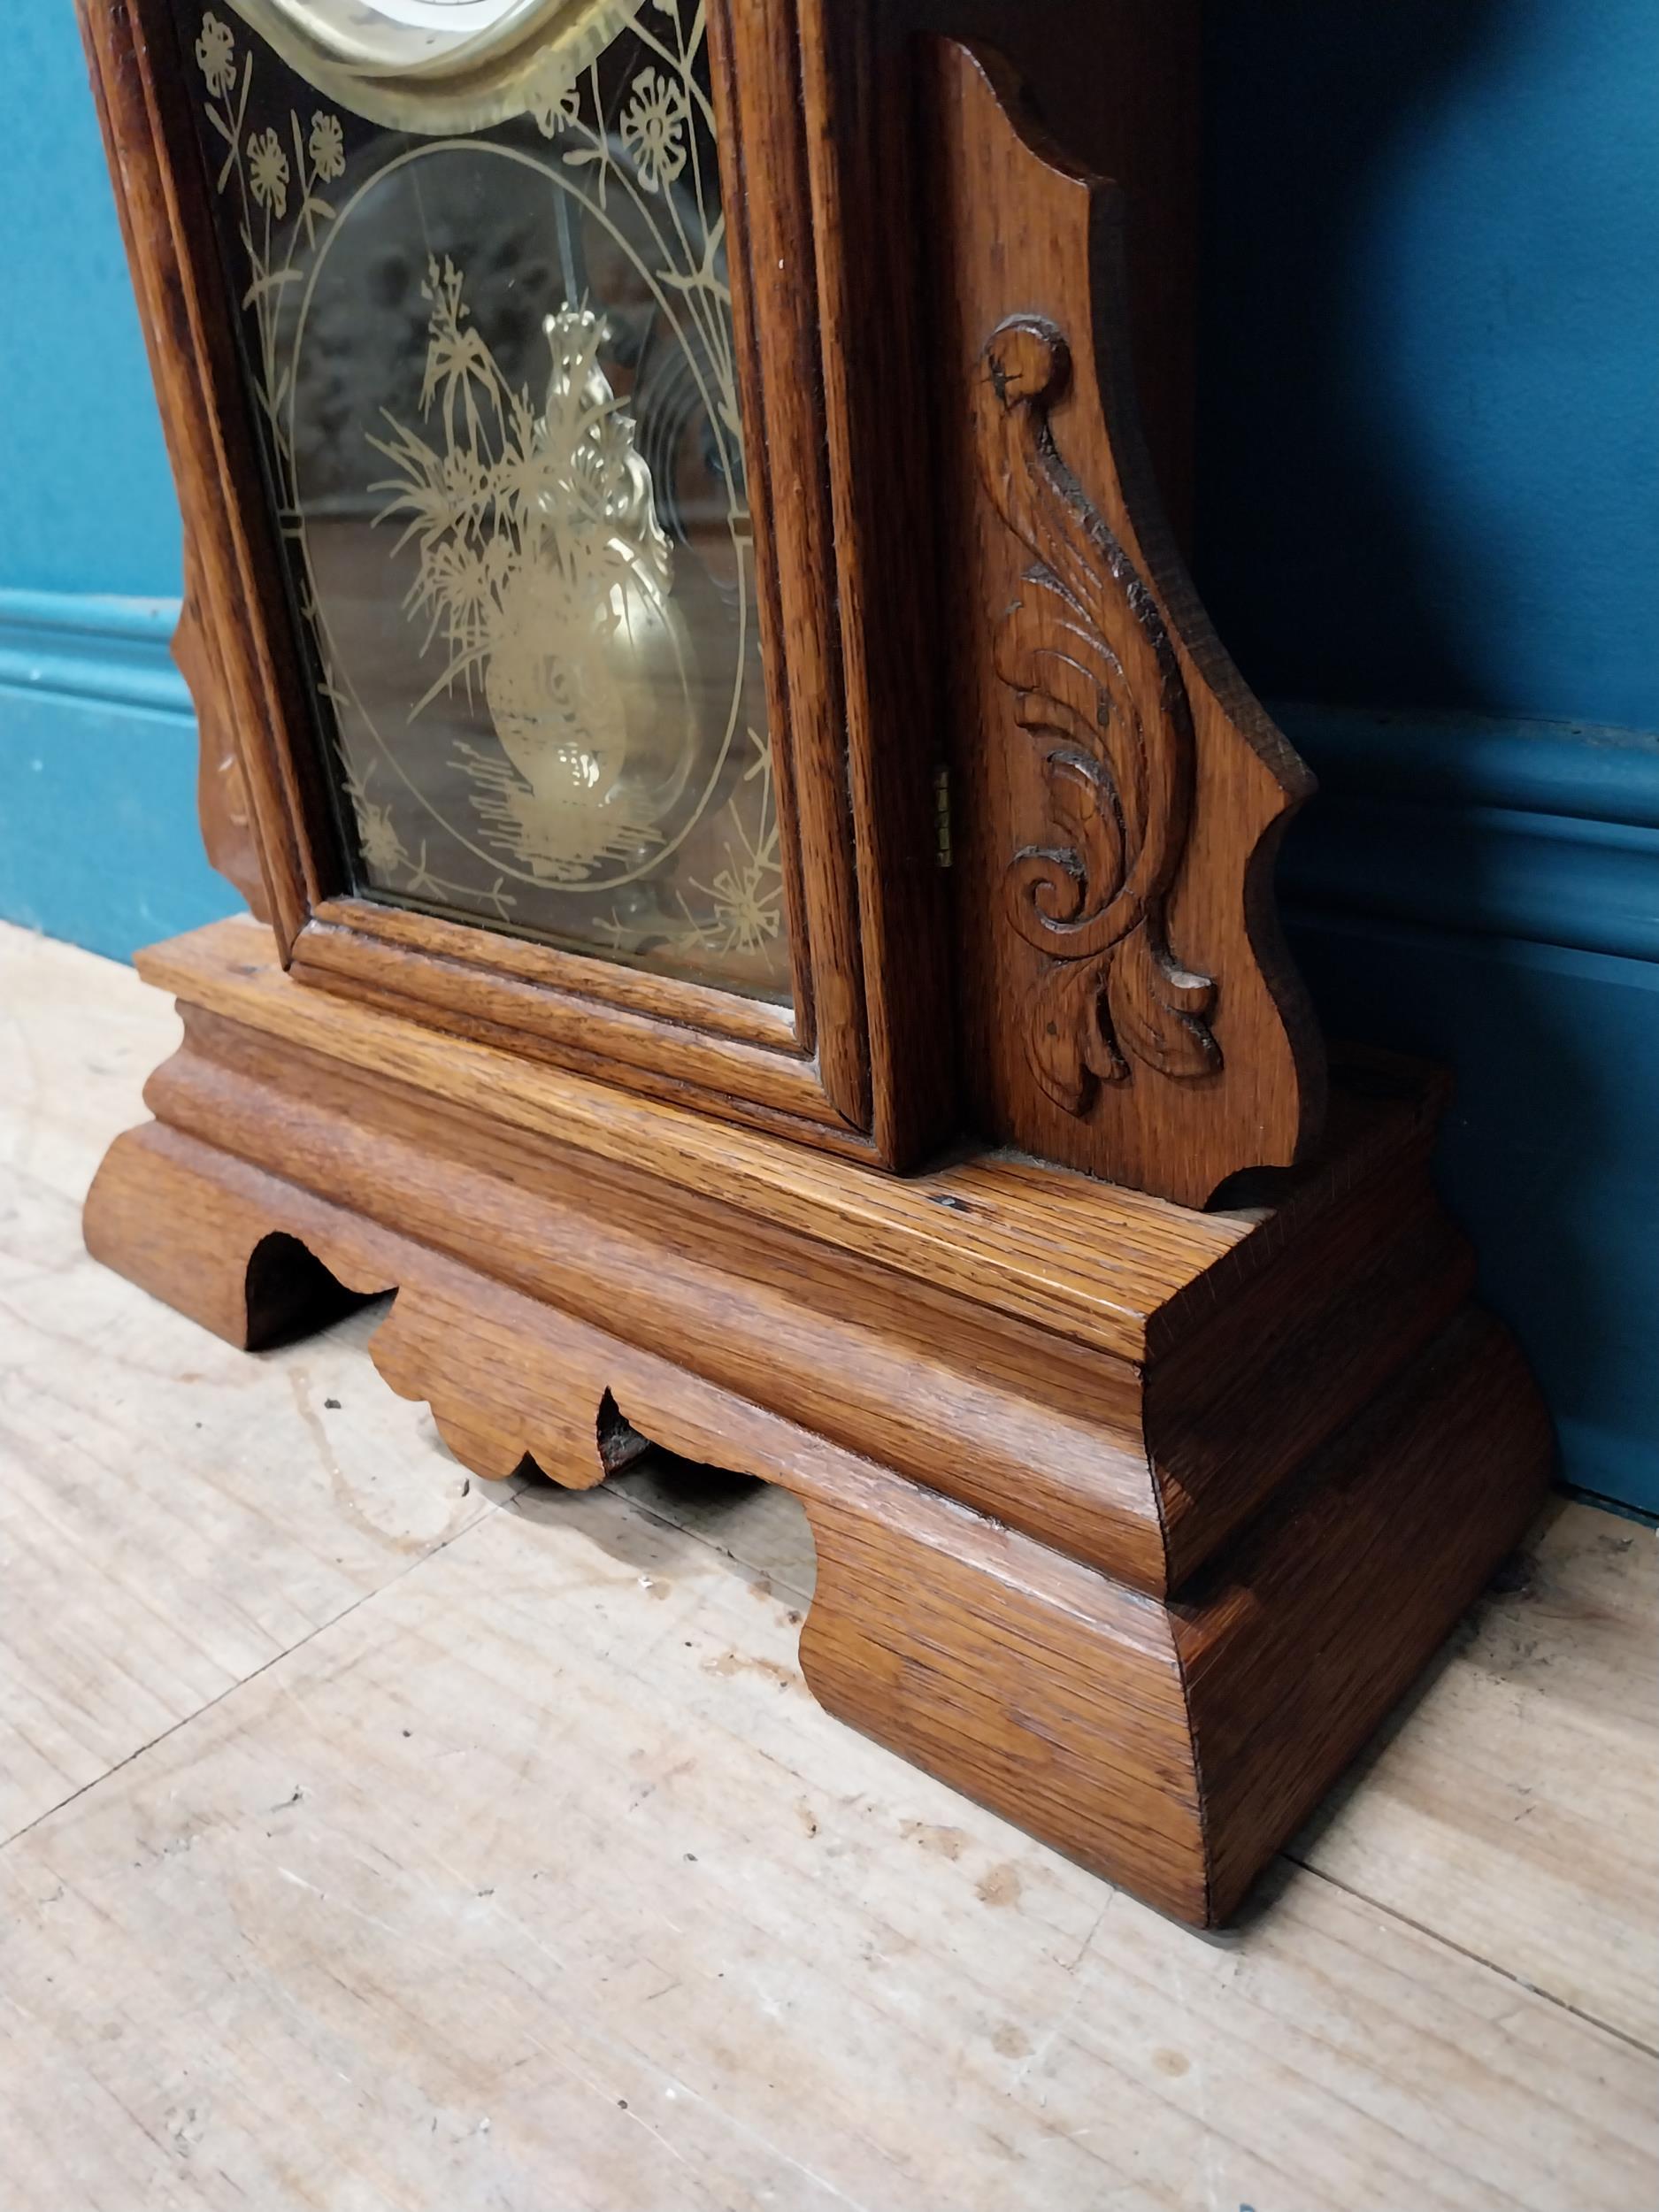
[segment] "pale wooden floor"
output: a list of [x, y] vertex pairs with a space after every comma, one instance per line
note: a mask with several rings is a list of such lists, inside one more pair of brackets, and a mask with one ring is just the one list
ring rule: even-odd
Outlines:
[[0, 933], [0, 2203], [28, 2212], [154, 2212], [166, 2207], [516, 2208], [879, 2208], [902, 2212], [1164, 2207], [1382, 2212], [1506, 2206], [1647, 2212], [1659, 2201], [1659, 1757], [1653, 1537], [1584, 1506], [1555, 1507], [1535, 1532], [1531, 1568], [1487, 1601], [1379, 1751], [1274, 1869], [1239, 1932], [1206, 1941], [1159, 1919], [818, 1713], [794, 1663], [811, 1547], [792, 1501], [645, 1479], [578, 1499], [471, 1483], [366, 1362], [372, 1314], [278, 1356], [236, 1356], [84, 1259], [76, 1207], [104, 1143], [138, 1115], [139, 1082], [175, 1034], [171, 1012], [120, 969], [9, 931]]

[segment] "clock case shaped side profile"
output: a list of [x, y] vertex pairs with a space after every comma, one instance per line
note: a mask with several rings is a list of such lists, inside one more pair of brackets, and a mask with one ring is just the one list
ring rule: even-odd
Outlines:
[[[1127, 395], [1110, 195], [1051, 154], [984, 53], [935, 32], [955, 0], [862, 6], [727, 0], [718, 35], [750, 262], [814, 248], [811, 311], [772, 295], [763, 404], [811, 419], [764, 442], [795, 830], [810, 872], [810, 810], [842, 823], [849, 903], [836, 938], [808, 890], [795, 1014], [705, 992], [321, 890], [287, 634], [193, 149], [175, 135], [159, 0], [81, 0], [83, 21], [190, 536], [182, 659], [201, 709], [204, 828], [215, 859], [265, 907], [141, 955], [141, 972], [179, 1003], [184, 1042], [146, 1087], [152, 1119], [116, 1141], [87, 1200], [86, 1240], [96, 1256], [234, 1343], [258, 1347], [326, 1321], [345, 1296], [396, 1291], [370, 1352], [474, 1471], [591, 1486], [653, 1443], [790, 1488], [811, 1521], [819, 1567], [801, 1663], [828, 1709], [1165, 1911], [1218, 1923], [1425, 1663], [1535, 1509], [1552, 1464], [1548, 1420], [1509, 1337], [1473, 1303], [1473, 1259], [1428, 1178], [1443, 1088], [1432, 1073], [1377, 1054], [1335, 1055], [1320, 1128], [1321, 1066], [1261, 905], [1271, 843], [1303, 787], [1214, 647], [1148, 498]], [[1207, 1211], [1098, 1171], [1115, 1151], [1207, 1185], [1243, 1164], [1285, 1172]], [[869, 1087], [827, 1118], [826, 1005]], [[933, 817], [940, 726], [949, 733], [953, 867], [935, 865]], [[1177, 15], [1111, 0], [1104, 22], [1140, 20], [1151, 54]], [[856, 311], [864, 276], [895, 312], [872, 330]], [[965, 1110], [952, 1085], [952, 1010], [960, 1016]], [[998, 0], [963, 0], [979, 33]]]
[[1012, 73], [991, 54], [935, 47], [928, 82], [933, 231], [951, 245], [940, 257], [941, 413], [956, 432], [946, 486], [949, 626], [961, 646], [950, 718], [959, 793], [956, 944], [973, 1125], [1040, 1156], [1196, 1206], [1240, 1171], [1294, 1165], [1311, 1156], [1325, 1113], [1325, 1050], [1279, 931], [1271, 884], [1279, 839], [1314, 781], [1225, 656], [1182, 569], [1141, 442], [1132, 374], [1122, 192], [1078, 169], [1026, 118]]

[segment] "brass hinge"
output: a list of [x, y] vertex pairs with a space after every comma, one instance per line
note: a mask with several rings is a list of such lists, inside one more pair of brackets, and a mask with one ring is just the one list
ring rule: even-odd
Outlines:
[[941, 764], [936, 769], [934, 776], [935, 864], [941, 869], [949, 869], [953, 864], [952, 832], [949, 768]]

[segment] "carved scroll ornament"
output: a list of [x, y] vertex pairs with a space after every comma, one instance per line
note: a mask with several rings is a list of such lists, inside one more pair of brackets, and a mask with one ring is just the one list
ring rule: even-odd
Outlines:
[[[942, 451], [950, 478], [949, 529], [941, 545], [954, 824], [954, 900], [964, 1087], [975, 1129], [999, 1143], [1193, 1208], [1242, 1170], [1299, 1163], [1317, 1142], [1325, 1087], [1322, 1041], [1276, 923], [1271, 876], [1279, 836], [1313, 781], [1228, 659], [1186, 573], [1138, 419], [1138, 387], [1180, 389], [1185, 339], [1147, 289], [1165, 226], [1177, 252], [1181, 224], [1159, 201], [1136, 123], [1104, 116], [1093, 153], [1123, 160], [1126, 182], [1110, 184], [1069, 160], [1025, 111], [1012, 75], [994, 54], [942, 38], [929, 46], [925, 116], [941, 265], [934, 288]], [[1159, 462], [1180, 479], [1180, 441], [1169, 424]], [[1131, 227], [1132, 193], [1153, 219]]]
[[1014, 694], [1016, 721], [1041, 744], [1053, 840], [1017, 851], [1002, 879], [1006, 913], [1016, 932], [1050, 961], [1025, 1015], [1025, 1054], [1046, 1094], [1068, 1113], [1084, 1115], [1102, 1083], [1127, 1083], [1137, 1064], [1177, 1080], [1202, 1078], [1221, 1067], [1221, 1053], [1207, 1021], [1217, 994], [1213, 979], [1186, 966], [1167, 941], [1163, 902], [1182, 860], [1192, 806], [1194, 757], [1194, 720], [1179, 665], [1156, 601], [1133, 562], [1086, 498], [1056, 448], [1048, 416], [1071, 380], [1071, 356], [1062, 332], [1039, 318], [1015, 318], [1000, 326], [985, 349], [977, 390], [977, 434], [982, 473], [998, 514], [1035, 558], [999, 626], [996, 672]]

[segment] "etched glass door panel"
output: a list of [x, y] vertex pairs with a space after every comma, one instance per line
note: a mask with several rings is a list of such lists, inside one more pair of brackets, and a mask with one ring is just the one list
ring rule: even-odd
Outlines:
[[229, 0], [208, 12], [178, 0], [180, 32], [297, 624], [311, 657], [319, 730], [360, 894], [757, 995], [787, 997], [788, 953], [703, 0]]

